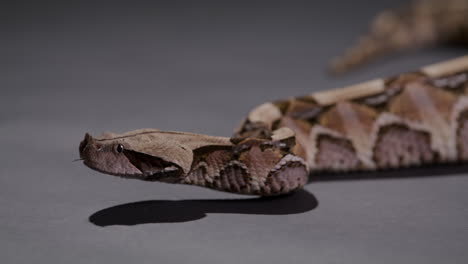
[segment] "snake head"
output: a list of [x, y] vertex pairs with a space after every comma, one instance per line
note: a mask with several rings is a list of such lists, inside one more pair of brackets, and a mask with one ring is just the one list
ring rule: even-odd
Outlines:
[[193, 158], [193, 149], [208, 144], [216, 143], [224, 145], [230, 145], [229, 140], [215, 137], [210, 137], [204, 140], [202, 136], [188, 133], [172, 132], [166, 132], [153, 129], [142, 129], [120, 134], [106, 133], [99, 137], [94, 138], [87, 133], [80, 144], [79, 149], [80, 157], [86, 166], [90, 168], [103, 173], [127, 178], [138, 179], [148, 181], [159, 181], [175, 183], [179, 182], [189, 173]]
[[116, 137], [102, 138], [94, 138], [87, 132], [79, 147], [80, 157], [86, 166], [97, 171], [108, 174], [128, 178], [138, 179], [150, 181], [157, 181], [176, 182], [184, 174], [182, 168], [175, 163], [167, 161], [159, 157], [152, 156], [135, 150], [132, 142], [123, 138]]

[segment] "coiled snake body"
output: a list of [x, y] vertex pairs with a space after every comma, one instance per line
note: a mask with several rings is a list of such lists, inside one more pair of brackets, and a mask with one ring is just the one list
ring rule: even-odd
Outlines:
[[[456, 59], [424, 67], [417, 71], [390, 78], [379, 79], [343, 88], [263, 104], [252, 110], [231, 138], [219, 137], [180, 132], [168, 132], [151, 129], [137, 130], [118, 135], [110, 133], [94, 138], [87, 133], [79, 148], [80, 156], [88, 167], [107, 174], [144, 180], [197, 185], [228, 192], [267, 196], [287, 193], [303, 187], [307, 183], [309, 175], [317, 171], [330, 171], [343, 172], [357, 170], [370, 170], [462, 161], [468, 160], [468, 55]], [[332, 65], [339, 71], [366, 60], [380, 52], [362, 53], [362, 49], [375, 51], [405, 48], [405, 38], [395, 41], [394, 34], [409, 33], [403, 36], [416, 39], [420, 43], [455, 41], [463, 42], [468, 38], [467, 1], [452, 0], [452, 5], [459, 5], [456, 10], [427, 1], [424, 12], [420, 11], [421, 3], [412, 6], [413, 16], [404, 16], [399, 20], [391, 20], [387, 12], [386, 19], [398, 23], [386, 31], [391, 41], [382, 48], [378, 41], [384, 42], [384, 35], [378, 25], [383, 18], [378, 18], [370, 37], [371, 41], [361, 42], [342, 59]], [[433, 28], [425, 29], [433, 33], [421, 34], [421, 24], [430, 21]], [[423, 22], [414, 19], [414, 13], [425, 13]], [[443, 19], [455, 13], [462, 13], [461, 20], [452, 15], [449, 23]], [[415, 30], [420, 34], [415, 36], [410, 33]], [[375, 46], [369, 50], [369, 43]]]

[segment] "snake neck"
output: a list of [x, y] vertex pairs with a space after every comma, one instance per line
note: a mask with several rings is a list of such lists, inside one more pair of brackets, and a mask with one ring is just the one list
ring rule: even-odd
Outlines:
[[194, 155], [195, 157], [191, 170], [181, 183], [201, 186], [222, 191], [244, 194], [260, 195], [265, 196], [284, 194], [303, 187], [307, 183], [308, 177], [308, 170], [304, 160], [291, 152], [295, 144], [294, 137], [282, 139], [274, 138], [267, 139], [253, 138], [248, 138], [232, 146], [234, 147], [207, 151], [203, 153], [199, 152]]

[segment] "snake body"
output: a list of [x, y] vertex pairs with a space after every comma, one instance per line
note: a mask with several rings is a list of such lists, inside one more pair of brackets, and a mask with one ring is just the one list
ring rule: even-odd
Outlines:
[[[229, 192], [266, 196], [283, 194], [299, 189], [307, 183], [308, 177], [318, 171], [344, 172], [362, 170], [373, 170], [462, 161], [468, 160], [468, 55], [448, 61], [426, 66], [416, 71], [389, 78], [378, 79], [351, 86], [263, 104], [252, 110], [231, 137], [218, 137], [181, 132], [170, 132], [153, 129], [142, 129], [120, 134], [108, 133], [94, 138], [87, 133], [79, 148], [80, 156], [88, 167], [107, 174], [144, 180], [196, 185]], [[465, 30], [465, 21], [458, 21], [457, 25]], [[344, 58], [343, 65], [349, 65]]]

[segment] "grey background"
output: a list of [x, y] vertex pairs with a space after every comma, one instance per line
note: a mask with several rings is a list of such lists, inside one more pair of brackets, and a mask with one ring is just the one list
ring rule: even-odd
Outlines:
[[4, 4], [1, 11], [0, 72], [0, 263], [377, 263], [466, 263], [468, 256], [468, 179], [465, 168], [441, 167], [370, 174], [368, 180], [318, 181], [307, 185], [304, 192], [278, 199], [261, 199], [217, 192], [202, 188], [125, 180], [99, 174], [72, 160], [78, 157], [78, 145], [86, 131], [95, 134], [105, 131], [121, 132], [146, 127], [229, 136], [233, 128], [252, 107], [266, 101], [336, 87], [417, 68], [422, 65], [464, 54], [466, 50], [443, 47], [393, 55], [351, 74], [338, 78], [327, 76], [324, 71], [327, 60], [341, 52], [366, 30], [368, 21], [380, 10], [400, 5], [405, 1], [330, 0], [326, 1], [149, 1], [69, 3], [23, 2], [17, 1]]

